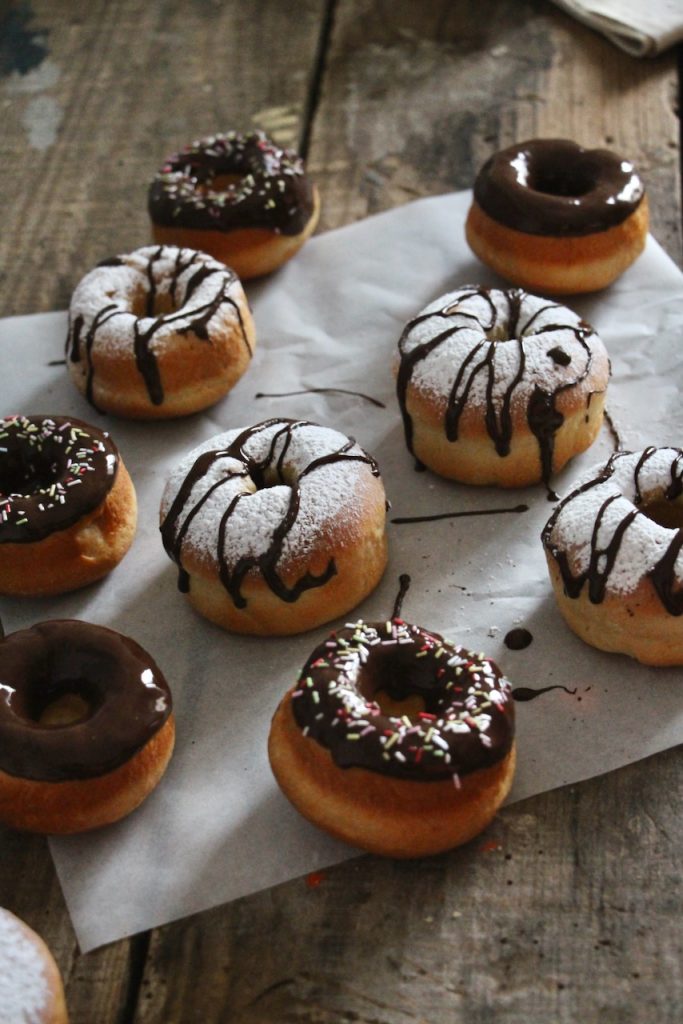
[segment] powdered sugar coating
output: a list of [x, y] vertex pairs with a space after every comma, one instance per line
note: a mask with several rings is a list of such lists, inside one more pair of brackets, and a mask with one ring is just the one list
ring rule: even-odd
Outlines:
[[[70, 331], [73, 336], [75, 319], [82, 317], [80, 336], [85, 340], [103, 309], [107, 311], [96, 331], [93, 341], [93, 350], [130, 353], [134, 350], [136, 330], [144, 336], [160, 318], [148, 345], [156, 353], [182, 340], [182, 336], [195, 330], [196, 321], [215, 306], [209, 320], [204, 323], [201, 336], [206, 340], [206, 332], [221, 331], [234, 323], [238, 316], [235, 305], [242, 295], [241, 283], [233, 271], [204, 253], [172, 246], [149, 246], [104, 262], [86, 274], [74, 291], [70, 308]], [[154, 308], [163, 306], [165, 298], [171, 307], [169, 312], [159, 315]], [[194, 278], [196, 287], [190, 286]]]
[[[601, 341], [591, 327], [566, 306], [515, 289], [503, 290], [466, 286], [432, 302], [406, 328], [399, 345], [401, 357], [405, 358], [421, 346], [428, 345], [443, 337], [430, 352], [416, 362], [411, 375], [410, 385], [437, 403], [444, 411], [447, 405], [466, 397], [467, 405], [483, 409], [491, 402], [498, 414], [511, 388], [511, 408], [526, 407], [535, 388], [539, 386], [550, 394], [586, 375], [592, 361], [605, 365], [608, 358]], [[559, 351], [561, 362], [548, 353]], [[467, 370], [457, 383], [458, 374], [465, 366]]]
[[266, 560], [277, 574], [294, 564], [305, 568], [308, 555], [334, 535], [343, 546], [344, 536], [356, 538], [363, 527], [364, 497], [370, 478], [378, 475], [374, 462], [356, 442], [335, 430], [307, 422], [274, 419], [244, 430], [232, 430], [209, 439], [189, 453], [171, 475], [161, 501], [162, 532], [168, 553], [182, 566], [184, 552], [191, 551], [213, 569], [222, 566], [227, 575], [236, 571], [244, 559], [253, 560], [252, 573], [263, 571]]
[[16, 917], [0, 907], [0, 1018], [4, 1024], [39, 1024], [50, 997], [49, 981], [46, 972], [44, 955]]
[[562, 566], [568, 596], [577, 596], [586, 582], [592, 599], [597, 604], [606, 594], [625, 595], [633, 593], [646, 577], [652, 577], [664, 603], [683, 588], [683, 532], [660, 525], [641, 511], [652, 503], [676, 501], [683, 492], [683, 450], [668, 447], [634, 452], [616, 452], [604, 466], [595, 467], [571, 494], [562, 501], [551, 517], [543, 532], [543, 544]]

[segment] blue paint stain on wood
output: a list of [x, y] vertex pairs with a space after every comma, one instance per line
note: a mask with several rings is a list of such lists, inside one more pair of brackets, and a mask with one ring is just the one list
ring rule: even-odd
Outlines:
[[0, 76], [5, 77], [17, 72], [23, 76], [41, 64], [48, 54], [46, 43], [48, 34], [46, 30], [29, 28], [28, 24], [33, 18], [33, 12], [29, 3], [20, 3], [11, 6], [0, 19]]

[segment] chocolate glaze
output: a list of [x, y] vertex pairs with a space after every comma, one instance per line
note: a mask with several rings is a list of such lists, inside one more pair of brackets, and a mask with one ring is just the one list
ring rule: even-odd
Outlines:
[[[553, 556], [561, 573], [565, 592], [569, 598], [577, 599], [587, 584], [590, 603], [599, 604], [604, 600], [608, 588], [610, 575], [629, 527], [642, 513], [638, 507], [643, 501], [641, 478], [645, 467], [658, 449], [649, 446], [640, 455], [633, 473], [635, 492], [634, 506], [626, 512], [609, 538], [601, 537], [601, 526], [606, 513], [612, 504], [621, 498], [620, 492], [616, 490], [608, 495], [598, 508], [590, 540], [590, 555], [587, 568], [575, 574], [572, 570], [567, 552], [550, 540], [556, 522], [566, 506], [576, 498], [609, 480], [614, 473], [619, 460], [633, 453], [622, 451], [615, 452], [595, 478], [581, 485], [559, 503], [543, 530], [541, 537], [546, 550]], [[676, 561], [683, 545], [683, 529], [674, 530], [668, 545], [649, 571], [650, 578], [664, 608], [673, 616], [683, 615], [683, 591], [677, 583]], [[663, 497], [664, 501], [675, 501], [683, 492], [683, 449], [672, 448], [670, 478]]]
[[511, 650], [522, 650], [528, 647], [532, 643], [533, 639], [531, 632], [524, 628], [514, 628], [506, 634], [504, 639], [505, 645]]
[[561, 690], [570, 695], [576, 695], [577, 689], [570, 689], [561, 685], [553, 685], [537, 689], [526, 687], [517, 687], [512, 690], [512, 696], [515, 701], [522, 702], [527, 702], [533, 700], [546, 693], [555, 690]]
[[554, 139], [536, 139], [514, 145], [492, 156], [480, 170], [474, 185], [474, 198], [484, 213], [508, 227], [529, 234], [544, 236], [583, 236], [603, 231], [620, 224], [636, 210], [646, 192], [633, 164], [608, 150], [587, 150], [568, 140]]
[[[510, 685], [493, 661], [446, 642], [440, 635], [396, 619], [383, 623], [357, 623], [338, 631], [314, 650], [304, 667], [292, 698], [293, 715], [303, 732], [328, 749], [338, 767], [361, 767], [387, 776], [429, 782], [458, 776], [499, 763], [510, 750], [514, 731], [514, 707], [510, 695]], [[384, 714], [375, 698], [380, 690], [396, 701], [417, 694], [424, 702], [425, 710], [410, 717]]]
[[268, 398], [276, 398], [296, 396], [307, 394], [342, 394], [360, 398], [380, 408], [386, 408], [384, 403], [366, 394], [347, 389], [332, 387], [322, 387], [320, 388], [310, 388], [284, 393], [263, 393], [259, 392], [254, 395], [255, 399]]
[[[144, 316], [134, 321], [133, 347], [137, 368], [143, 379], [151, 402], [156, 405], [164, 404], [164, 391], [156, 356], [152, 348], [152, 342], [160, 329], [187, 319], [188, 324], [175, 328], [178, 334], [186, 335], [193, 334], [211, 345], [210, 322], [222, 306], [227, 305], [233, 309], [237, 317], [245, 347], [252, 353], [239, 306], [227, 293], [236, 279], [234, 272], [222, 265], [193, 250], [173, 247], [160, 246], [152, 250], [145, 266], [146, 287]], [[100, 411], [94, 399], [95, 368], [92, 353], [102, 327], [111, 320], [122, 315], [129, 317], [133, 312], [130, 306], [112, 302], [101, 307], [92, 317], [86, 326], [83, 314], [70, 315], [66, 349], [67, 358], [73, 363], [85, 360], [87, 367], [86, 391], [85, 396], [92, 406]], [[160, 283], [154, 267], [170, 250], [176, 253], [173, 270], [168, 286], [169, 294], [178, 308], [171, 312], [154, 316], [155, 302]], [[193, 294], [201, 283], [212, 276], [217, 276], [219, 285], [213, 298], [196, 307], [188, 309]], [[138, 265], [124, 255], [102, 261], [98, 266], [115, 268]], [[182, 291], [178, 288], [181, 275], [196, 263], [197, 269], [187, 281]], [[142, 319], [152, 321], [142, 330]]]
[[528, 511], [529, 506], [525, 504], [520, 504], [516, 506], [511, 507], [492, 509], [484, 509], [465, 511], [453, 512], [422, 516], [410, 517], [398, 517], [391, 519], [392, 523], [399, 524], [403, 524], [435, 521], [447, 519], [480, 516], [514, 513], [522, 513]]
[[107, 433], [74, 418], [37, 416], [16, 416], [0, 419], [0, 543], [29, 543], [41, 540], [55, 532], [66, 529], [97, 508], [104, 500], [114, 484], [119, 463], [118, 450]]
[[[407, 324], [398, 342], [400, 362], [397, 378], [397, 392], [408, 450], [413, 454], [413, 423], [407, 408], [407, 396], [413, 373], [418, 364], [452, 337], [466, 329], [479, 328], [484, 336], [474, 345], [461, 365], [453, 367], [453, 381], [444, 420], [444, 429], [447, 439], [452, 442], [458, 439], [459, 423], [477, 376], [484, 373], [487, 382], [484, 415], [487, 431], [500, 458], [509, 455], [513, 431], [511, 411], [517, 388], [523, 379], [526, 365], [525, 340], [559, 330], [569, 330], [586, 354], [585, 363], [563, 383], [552, 389], [545, 389], [537, 383], [527, 403], [526, 415], [529, 428], [538, 441], [542, 475], [550, 500], [558, 500], [549, 485], [552, 468], [555, 434], [565, 420], [556, 407], [557, 399], [564, 391], [576, 386], [589, 375], [592, 363], [592, 353], [587, 339], [595, 332], [586, 321], [575, 324], [550, 323], [535, 331], [535, 323], [543, 312], [564, 307], [549, 301], [524, 322], [520, 322], [522, 306], [526, 293], [518, 288], [502, 290], [508, 306], [508, 317], [502, 320], [491, 296], [493, 290], [479, 286], [465, 286], [458, 294], [458, 300], [434, 311], [422, 313]], [[519, 369], [501, 396], [494, 397], [496, 347], [500, 344], [500, 331], [507, 340], [501, 343], [517, 345]], [[406, 343], [412, 331], [425, 321], [443, 319], [444, 329], [425, 342], [407, 350]], [[483, 322], [460, 307], [469, 299], [476, 296], [488, 303], [489, 319]], [[465, 317], [466, 324], [449, 325], [449, 318], [454, 315]]]
[[[155, 177], [149, 189], [148, 208], [153, 223], [162, 226], [226, 232], [241, 228], [262, 228], [286, 235], [298, 235], [309, 221], [314, 209], [313, 186], [305, 174], [303, 160], [291, 151], [281, 149], [259, 130], [248, 134], [231, 132], [196, 141], [179, 153], [170, 157]], [[231, 184], [214, 186], [220, 176], [236, 176], [238, 180]]]
[[[295, 431], [315, 425], [307, 421], [271, 419], [244, 430], [225, 448], [206, 451], [199, 455], [176, 494], [160, 527], [164, 548], [179, 567], [179, 590], [189, 590], [189, 577], [182, 565], [182, 548], [184, 539], [193, 519], [209, 497], [225, 483], [237, 477], [250, 477], [258, 487], [262, 486], [266, 473], [289, 486], [290, 490], [288, 509], [272, 536], [267, 552], [257, 556], [245, 556], [232, 566], [224, 554], [224, 537], [230, 517], [246, 494], [238, 494], [228, 503], [220, 523], [215, 554], [221, 582], [237, 608], [245, 608], [247, 603], [241, 592], [243, 580], [251, 570], [257, 569], [270, 588], [283, 602], [295, 602], [305, 590], [325, 585], [337, 572], [334, 558], [330, 558], [326, 569], [317, 576], [307, 571], [291, 588], [282, 581], [277, 568], [287, 536], [298, 517], [301, 481], [319, 468], [336, 462], [353, 461], [366, 463], [375, 477], [380, 475], [375, 461], [349, 438], [338, 450], [315, 459], [301, 472], [296, 480], [284, 479], [283, 470], [287, 453]], [[193, 489], [207, 474], [216, 461], [226, 458], [237, 460], [240, 465], [238, 469], [226, 468], [224, 475], [205, 490], [189, 511], [184, 511]], [[249, 441], [255, 434], [276, 426], [268, 450], [263, 458], [257, 459], [246, 450]]]
[[[54, 620], [8, 635], [0, 643], [0, 770], [17, 777], [51, 782], [98, 777], [118, 768], [140, 750], [164, 724], [172, 710], [171, 694], [162, 673], [146, 652], [135, 641], [109, 629], [74, 620]], [[64, 726], [45, 726], [37, 721], [46, 707], [67, 694], [78, 694], [90, 707], [86, 718]]]

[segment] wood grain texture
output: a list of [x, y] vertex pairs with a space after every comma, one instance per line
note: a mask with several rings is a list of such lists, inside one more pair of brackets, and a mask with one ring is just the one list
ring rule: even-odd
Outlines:
[[422, 196], [471, 187], [478, 168], [491, 153], [515, 141], [541, 136], [572, 138], [586, 146], [605, 146], [624, 153], [641, 168], [652, 198], [652, 231], [677, 262], [681, 262], [681, 222], [676, 55], [673, 51], [653, 61], [638, 61], [623, 54], [601, 37], [540, 0], [507, 4], [489, 0], [462, 0], [457, 4], [437, 0], [421, 5], [406, 2], [338, 3], [309, 161], [325, 199], [321, 226], [331, 228]]
[[[470, 186], [479, 164], [497, 147], [537, 134], [559, 134], [622, 151], [642, 166], [652, 198], [654, 235], [681, 262], [680, 153], [675, 109], [678, 81], [675, 54], [638, 63], [541, 0], [423, 0], [304, 0], [294, 6], [289, 0], [100, 1], [38, 0], [29, 4], [0, 3], [12, 46], [0, 47], [1, 161], [5, 171], [0, 246], [0, 294], [4, 315], [63, 307], [80, 275], [102, 256], [146, 243], [145, 191], [150, 175], [167, 152], [204, 132], [259, 124], [285, 143], [305, 143], [323, 196], [323, 228], [331, 228], [415, 198]], [[80, 957], [44, 840], [0, 831], [0, 901], [44, 934], [64, 972], [72, 1024], [213, 1024], [577, 1024], [678, 1024], [683, 1001], [680, 857], [683, 833], [677, 798], [683, 788], [683, 759], [677, 749], [611, 774], [507, 808], [483, 837], [451, 854], [405, 865], [365, 856], [306, 881], [302, 879]]]

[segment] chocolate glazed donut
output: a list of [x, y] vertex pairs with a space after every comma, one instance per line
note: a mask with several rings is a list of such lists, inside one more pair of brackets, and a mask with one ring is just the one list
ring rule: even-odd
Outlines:
[[600, 149], [586, 150], [570, 140], [536, 139], [521, 143], [493, 155], [483, 166], [475, 181], [473, 202], [468, 215], [466, 233], [469, 244], [482, 261], [511, 282], [542, 293], [567, 294], [601, 289], [613, 281], [635, 260], [644, 247], [648, 226], [648, 205], [643, 184], [632, 163], [609, 151]]
[[133, 640], [111, 630], [75, 620], [54, 620], [8, 635], [0, 643], [0, 820], [17, 829], [51, 833], [79, 832], [117, 820], [135, 808], [159, 781], [173, 750], [174, 729], [171, 694], [163, 674], [147, 653]]

